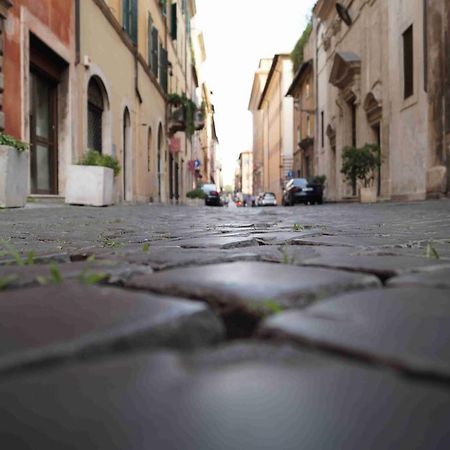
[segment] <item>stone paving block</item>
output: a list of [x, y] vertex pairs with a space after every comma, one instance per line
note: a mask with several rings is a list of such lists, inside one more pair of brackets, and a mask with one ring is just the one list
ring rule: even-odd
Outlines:
[[205, 305], [195, 302], [110, 288], [102, 288], [71, 283], [62, 285], [31, 288], [10, 291], [0, 294], [0, 371], [6, 371], [30, 364], [34, 364], [81, 354], [113, 351], [117, 349], [126, 349], [146, 345], [151, 346], [162, 345], [186, 348], [217, 342], [221, 339], [223, 332], [222, 324]]
[[[207, 302], [223, 317], [227, 324], [250, 330], [255, 321], [272, 310], [272, 304], [279, 308], [303, 307], [312, 301], [346, 291], [380, 286], [379, 282], [374, 276], [317, 268], [303, 268], [281, 264], [253, 262], [231, 263], [170, 270], [142, 276], [132, 276], [125, 286], [129, 287], [201, 300]], [[239, 313], [239, 319], [234, 315]]]
[[182, 248], [218, 248], [225, 249], [256, 246], [260, 244], [257, 239], [249, 236], [248, 237], [242, 236], [233, 236], [229, 237], [225, 236], [210, 236], [206, 237], [187, 239], [176, 241], [173, 242]]
[[317, 258], [309, 259], [304, 261], [304, 265], [355, 271], [356, 272], [362, 272], [374, 274], [384, 280], [394, 276], [423, 269], [430, 269], [437, 268], [443, 264], [450, 264], [447, 262], [442, 262], [421, 257], [399, 256], [358, 255], [352, 256], [343, 256], [333, 257], [328, 255]]
[[314, 305], [302, 311], [289, 311], [267, 319], [262, 325], [259, 331], [260, 336], [280, 337], [289, 339], [300, 343], [335, 351], [420, 374], [430, 374], [450, 380], [450, 297], [448, 292], [444, 290], [421, 288], [369, 290], [342, 295]]
[[450, 289], [450, 268], [446, 268], [444, 269], [436, 270], [404, 275], [393, 278], [388, 281], [388, 286], [393, 287], [423, 287], [443, 289]]
[[296, 449], [321, 450], [379, 450], [420, 449], [448, 450], [450, 443], [448, 428], [450, 413], [450, 391], [444, 387], [414, 380], [404, 379], [388, 371], [342, 362], [329, 361], [321, 356], [299, 357], [290, 361], [270, 359], [277, 354], [273, 349], [264, 356], [246, 361], [231, 357], [226, 363], [205, 363], [206, 357], [196, 358], [189, 365], [172, 353], [141, 355], [119, 359], [73, 365], [0, 382], [0, 431], [2, 447], [16, 450], [35, 449], [56, 450], [64, 449], [103, 450], [117, 449], [200, 450], [292, 450]]
[[0, 266], [0, 290], [8, 288], [15, 288], [41, 284], [50, 284], [55, 281], [55, 277], [65, 280], [77, 279], [82, 282], [93, 284], [101, 282], [115, 284], [120, 284], [124, 282], [133, 274], [146, 274], [154, 272], [151, 267], [140, 265], [130, 264], [116, 260], [96, 260], [94, 261], [80, 261], [71, 263], [59, 264], [34, 264], [22, 266]]

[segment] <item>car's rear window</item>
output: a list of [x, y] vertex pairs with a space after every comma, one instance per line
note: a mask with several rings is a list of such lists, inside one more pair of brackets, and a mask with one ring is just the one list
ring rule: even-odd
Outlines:
[[264, 196], [266, 198], [275, 198], [275, 195], [272, 193], [265, 193]]
[[293, 185], [297, 187], [303, 187], [307, 186], [308, 183], [306, 179], [300, 178], [296, 178], [298, 179], [293, 179]]

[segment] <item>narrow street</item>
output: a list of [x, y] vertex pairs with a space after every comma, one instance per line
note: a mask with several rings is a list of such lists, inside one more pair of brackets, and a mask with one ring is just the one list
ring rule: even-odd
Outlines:
[[450, 381], [450, 200], [413, 203], [337, 204], [283, 208], [202, 208], [149, 205], [84, 208], [34, 203], [21, 210], [0, 210], [0, 318], [0, 378], [2, 449], [79, 449], [309, 449], [394, 449], [392, 437], [386, 430], [393, 429], [403, 438], [400, 448], [449, 449]]

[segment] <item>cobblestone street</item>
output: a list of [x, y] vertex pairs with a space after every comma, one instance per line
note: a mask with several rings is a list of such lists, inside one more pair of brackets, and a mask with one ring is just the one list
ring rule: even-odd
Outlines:
[[418, 203], [331, 204], [285, 208], [195, 208], [152, 205], [91, 208], [30, 204], [25, 210], [0, 210], [0, 445], [3, 449], [195, 449], [346, 449], [450, 449], [450, 200], [438, 200]]

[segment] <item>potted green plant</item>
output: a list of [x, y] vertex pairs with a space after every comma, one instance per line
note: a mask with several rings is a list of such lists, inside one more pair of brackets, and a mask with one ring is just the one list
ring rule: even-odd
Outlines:
[[374, 144], [365, 144], [362, 148], [350, 147], [344, 147], [342, 155], [342, 167], [341, 171], [345, 176], [347, 181], [352, 184], [353, 195], [357, 194], [358, 180], [360, 185], [360, 199], [361, 203], [372, 203], [376, 202], [377, 194], [374, 184], [376, 171], [381, 166], [380, 150], [379, 146]]
[[186, 205], [191, 206], [203, 206], [205, 198], [207, 197], [206, 193], [200, 188], [196, 188], [196, 189], [189, 191], [186, 195], [187, 199], [186, 201]]
[[21, 207], [25, 206], [28, 193], [28, 181], [29, 159], [29, 145], [16, 139], [13, 137], [0, 132], [0, 207], [4, 208], [15, 207]]
[[120, 165], [116, 158], [110, 155], [104, 155], [95, 150], [89, 150], [77, 164], [69, 166], [67, 175], [66, 192], [66, 197], [65, 202], [71, 204], [95, 206], [107, 206], [113, 204], [114, 182], [114, 177], [120, 173]]

